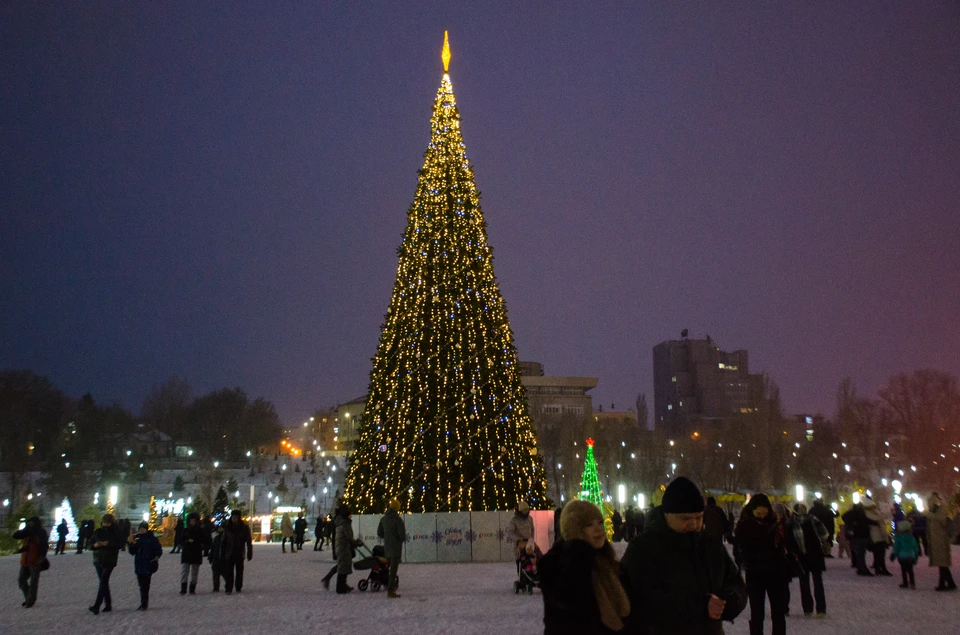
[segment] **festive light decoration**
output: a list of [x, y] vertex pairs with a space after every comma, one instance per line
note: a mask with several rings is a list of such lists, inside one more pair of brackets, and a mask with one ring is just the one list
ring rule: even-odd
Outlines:
[[148, 521], [150, 531], [157, 531], [160, 527], [157, 511], [157, 505], [155, 496], [151, 496], [149, 503], [149, 517]]
[[[73, 542], [77, 540], [79, 536], [79, 530], [75, 520], [71, 505], [68, 499], [64, 498], [61, 504], [55, 511], [55, 527], [59, 525], [62, 519], [66, 519], [68, 530], [66, 538], [67, 542]], [[55, 529], [50, 534], [56, 535]]]
[[586, 440], [587, 448], [585, 458], [584, 468], [581, 480], [580, 493], [580, 498], [591, 502], [601, 509], [604, 509], [603, 496], [598, 476], [597, 465], [594, 454], [594, 441], [591, 437]]
[[399, 498], [405, 511], [425, 512], [507, 510], [526, 500], [534, 509], [546, 507], [546, 483], [526, 405], [512, 333], [494, 271], [492, 249], [488, 244], [479, 196], [461, 133], [460, 118], [449, 75], [444, 73], [431, 117], [431, 136], [401, 244], [396, 281], [371, 372], [365, 411], [359, 425], [359, 437], [346, 480], [344, 499], [359, 513], [382, 512], [390, 499]]

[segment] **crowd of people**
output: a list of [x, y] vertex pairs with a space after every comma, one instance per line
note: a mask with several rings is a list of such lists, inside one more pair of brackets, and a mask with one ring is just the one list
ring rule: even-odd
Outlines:
[[[926, 515], [914, 509], [907, 515], [896, 504], [889, 519], [869, 497], [855, 505], [841, 518], [818, 498], [809, 508], [802, 502], [789, 508], [760, 492], [749, 497], [737, 520], [720, 508], [712, 497], [705, 500], [694, 483], [680, 476], [667, 486], [660, 505], [642, 516], [643, 527], [637, 531], [634, 511], [630, 523], [621, 523], [618, 513], [612, 516], [613, 540], [628, 538], [630, 543], [618, 564], [605, 534], [603, 514], [592, 503], [577, 500], [569, 503], [556, 514], [557, 542], [538, 562], [539, 584], [543, 594], [545, 635], [584, 633], [721, 634], [723, 621], [731, 621], [749, 606], [749, 633], [762, 635], [767, 614], [774, 635], [784, 635], [791, 604], [791, 589], [796, 579], [804, 617], [827, 617], [827, 599], [822, 579], [835, 544], [848, 547], [852, 565], [860, 575], [893, 575], [886, 567], [887, 556], [901, 567], [902, 589], [915, 589], [914, 567], [925, 548], [930, 564], [940, 570], [939, 592], [957, 589], [950, 571], [951, 530], [947, 506], [936, 493], [929, 500]], [[867, 553], [873, 555], [872, 573], [866, 565]]]
[[[591, 502], [574, 500], [555, 513], [556, 541], [545, 555], [534, 542], [535, 529], [528, 504], [520, 502], [506, 532], [515, 547], [519, 590], [539, 586], [543, 594], [545, 635], [573, 633], [722, 634], [722, 622], [734, 620], [749, 606], [750, 635], [762, 635], [768, 606], [773, 635], [785, 634], [793, 579], [797, 579], [802, 613], [808, 617], [827, 617], [827, 600], [822, 578], [836, 542], [841, 558], [849, 555], [851, 567], [861, 576], [891, 576], [886, 559], [899, 564], [903, 589], [916, 589], [914, 568], [923, 554], [939, 572], [938, 592], [957, 589], [951, 573], [951, 523], [948, 506], [936, 493], [930, 497], [925, 515], [913, 508], [908, 514], [897, 505], [887, 514], [868, 496], [840, 516], [817, 499], [809, 509], [801, 502], [788, 507], [759, 492], [750, 497], [735, 520], [710, 497], [705, 499], [693, 481], [679, 476], [667, 486], [660, 505], [649, 511], [627, 509], [627, 521], [613, 517], [613, 539], [630, 541], [619, 562], [608, 538], [603, 512]], [[243, 591], [244, 564], [253, 558], [252, 533], [238, 510], [217, 527], [193, 513], [177, 525], [173, 553], [180, 553], [180, 595], [194, 594], [204, 558], [210, 565], [215, 593], [223, 580], [226, 594]], [[135, 530], [106, 513], [95, 530], [83, 522], [77, 552], [90, 548], [98, 580], [97, 595], [89, 609], [94, 615], [112, 610], [110, 579], [124, 549], [130, 553], [140, 589], [140, 611], [148, 608], [152, 574], [156, 573], [164, 549], [145, 521]], [[351, 593], [348, 582], [361, 541], [354, 536], [351, 508], [341, 503], [332, 518], [317, 518], [314, 549], [321, 550], [328, 539], [336, 562], [321, 582], [326, 589], [336, 575], [336, 593]], [[35, 606], [40, 573], [48, 567], [49, 537], [38, 517], [31, 517], [13, 537], [22, 541], [19, 578], [25, 607]], [[376, 532], [384, 544], [378, 556], [386, 568], [383, 579], [390, 598], [398, 598], [398, 572], [406, 531], [398, 500], [391, 500]], [[285, 513], [281, 521], [281, 550], [302, 551], [308, 524], [301, 512], [295, 522]], [[58, 525], [55, 555], [65, 552], [66, 522]]]

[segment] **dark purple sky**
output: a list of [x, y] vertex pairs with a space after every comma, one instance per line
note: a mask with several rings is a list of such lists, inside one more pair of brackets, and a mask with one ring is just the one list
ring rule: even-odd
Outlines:
[[16, 3], [0, 7], [0, 367], [32, 367], [75, 396], [87, 391], [137, 410], [150, 387], [177, 373], [190, 381], [196, 393], [233, 385], [275, 401], [285, 422], [363, 393], [396, 272], [396, 253], [429, 136], [430, 108], [440, 81], [443, 29], [450, 29], [453, 79], [501, 285], [522, 359], [543, 361], [549, 374], [598, 376], [594, 402], [625, 408], [643, 391], [652, 403], [652, 346], [688, 328], [697, 338], [709, 333], [724, 349], [749, 349], [752, 370], [769, 372], [780, 384], [788, 412], [833, 411], [837, 383], [846, 375], [869, 394], [894, 373], [928, 366], [960, 375], [960, 10], [957, 3], [730, 3], [712, 8], [693, 4], [567, 3], [550, 12], [446, 2], [396, 9], [393, 3], [281, 3]]

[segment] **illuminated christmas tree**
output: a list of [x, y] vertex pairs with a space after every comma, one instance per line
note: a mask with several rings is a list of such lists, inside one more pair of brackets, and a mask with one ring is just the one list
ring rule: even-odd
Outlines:
[[[346, 479], [345, 500], [360, 513], [382, 512], [390, 499], [399, 498], [406, 512], [508, 510], [525, 500], [534, 508], [545, 507], [545, 475], [537, 453], [506, 309], [495, 275], [477, 190], [460, 129], [460, 118], [449, 75], [445, 73], [435, 100], [431, 122], [431, 136], [398, 255], [398, 273], [375, 358], [357, 445]], [[448, 69], [449, 51], [445, 33], [443, 68]]]
[[[67, 521], [68, 533], [66, 537], [66, 541], [76, 541], [78, 537], [79, 533], [71, 505], [68, 499], [64, 498], [62, 502], [55, 512], [55, 524], [58, 525], [64, 519]], [[54, 529], [51, 534], [56, 533]]]
[[581, 482], [579, 498], [590, 501], [595, 504], [598, 508], [603, 509], [603, 499], [602, 492], [598, 476], [597, 465], [593, 451], [594, 441], [591, 437], [586, 440], [587, 447], [584, 468]]

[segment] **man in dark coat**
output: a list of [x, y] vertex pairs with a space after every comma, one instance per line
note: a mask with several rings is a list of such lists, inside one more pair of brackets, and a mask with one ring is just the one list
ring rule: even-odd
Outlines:
[[82, 554], [84, 550], [89, 548], [88, 543], [93, 534], [94, 524], [92, 520], [83, 520], [80, 524], [78, 531], [77, 547], [76, 551], [77, 555]]
[[308, 527], [308, 523], [303, 516], [302, 510], [298, 515], [297, 519], [294, 523], [294, 528], [296, 547], [299, 551], [302, 551], [304, 541], [305, 533]]
[[60, 523], [57, 527], [58, 539], [55, 548], [55, 555], [61, 555], [64, 553], [67, 534], [69, 533], [69, 529], [65, 519], [62, 519]]
[[182, 515], [177, 517], [175, 526], [174, 531], [174, 544], [172, 549], [170, 553], [176, 553], [180, 552], [181, 548], [180, 542], [182, 533], [184, 528], [184, 519]]
[[618, 510], [614, 510], [611, 520], [613, 531], [613, 542], [620, 542], [623, 538], [622, 528], [623, 526], [623, 520]]
[[386, 514], [382, 517], [378, 526], [377, 535], [384, 540], [384, 547], [385, 555], [389, 560], [389, 569], [388, 598], [394, 598], [401, 597], [396, 591], [398, 584], [397, 574], [402, 555], [403, 544], [406, 540], [406, 533], [404, 521], [399, 514], [400, 502], [395, 499], [390, 502]]
[[866, 555], [867, 547], [870, 536], [870, 530], [867, 517], [862, 503], [856, 503], [842, 517], [847, 533], [850, 537], [852, 554], [858, 575], [872, 577], [873, 573], [868, 570], [866, 563]]
[[233, 510], [224, 530], [221, 546], [221, 561], [224, 567], [223, 573], [224, 577], [226, 594], [231, 594], [235, 586], [238, 593], [242, 591], [244, 566], [245, 561], [252, 561], [252, 535], [250, 529], [243, 521], [240, 510]]
[[21, 606], [28, 608], [33, 607], [37, 599], [38, 585], [43, 563], [48, 551], [48, 534], [42, 526], [39, 517], [34, 516], [27, 520], [24, 528], [13, 533], [12, 538], [23, 541], [20, 551], [20, 568], [18, 580], [19, 587], [23, 593], [25, 599]]
[[119, 552], [125, 543], [124, 537], [120, 534], [115, 524], [115, 517], [111, 514], [105, 514], [102, 519], [100, 528], [95, 530], [92, 539], [93, 561], [99, 580], [97, 596], [94, 604], [88, 608], [95, 615], [99, 614], [101, 604], [104, 604], [104, 612], [112, 611], [112, 600], [109, 583], [113, 571], [117, 564]]
[[315, 538], [314, 551], [318, 551], [323, 550], [324, 539], [326, 531], [326, 523], [324, 515], [318, 515], [315, 528]]
[[704, 510], [703, 532], [713, 537], [722, 542], [724, 538], [730, 531], [729, 522], [725, 513], [718, 506], [715, 498], [711, 496], [707, 500]]
[[213, 578], [213, 592], [219, 592], [221, 577], [224, 577], [224, 564], [222, 560], [222, 540], [225, 522], [216, 526], [214, 535], [209, 553], [208, 560], [210, 564]]
[[[816, 518], [826, 529], [828, 533], [828, 542], [832, 548], [834, 543], [835, 527], [836, 523], [835, 520], [838, 515], [834, 510], [824, 504], [821, 499], [817, 499], [813, 503], [809, 511], [810, 515]], [[829, 553], [824, 556], [831, 559], [833, 554]]]
[[200, 523], [200, 515], [194, 512], [188, 515], [187, 525], [181, 535], [181, 584], [180, 595], [186, 595], [189, 577], [189, 594], [195, 594], [199, 570], [209, 546], [209, 536]]
[[722, 543], [714, 537], [701, 532], [704, 506], [703, 498], [695, 484], [683, 477], [678, 477], [668, 487], [663, 497], [662, 504], [646, 515], [644, 532], [631, 541], [621, 561], [621, 576], [630, 598], [631, 612], [625, 632], [653, 635], [719, 635], [723, 633], [722, 620], [731, 621], [743, 611], [747, 602], [746, 587]]

